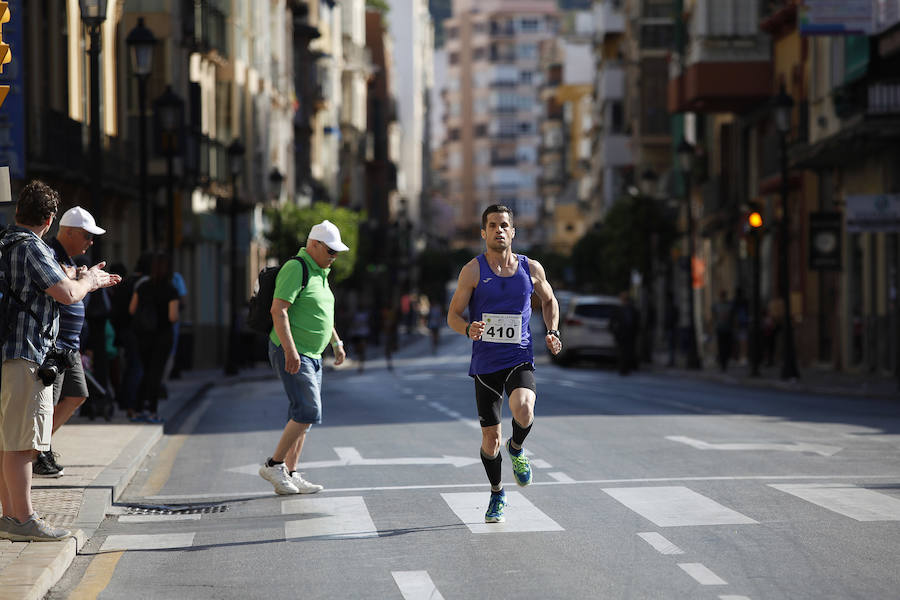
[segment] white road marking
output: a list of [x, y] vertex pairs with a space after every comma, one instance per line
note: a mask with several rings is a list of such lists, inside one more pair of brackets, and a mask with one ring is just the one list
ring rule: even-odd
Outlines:
[[576, 483], [574, 479], [562, 472], [549, 472], [548, 476], [561, 483]]
[[423, 401], [426, 400], [426, 396], [422, 394], [419, 394], [415, 396], [415, 399], [419, 401]]
[[603, 488], [605, 492], [627, 507], [660, 527], [734, 524], [756, 524], [756, 521], [686, 487], [680, 486], [653, 487]]
[[335, 447], [334, 450], [338, 456], [340, 460], [345, 462], [349, 464], [354, 461], [361, 461], [362, 457], [356, 449], [352, 447]]
[[636, 534], [643, 539], [652, 547], [660, 553], [666, 555], [676, 555], [685, 553], [679, 547], [657, 532], [645, 532]]
[[127, 535], [109, 535], [101, 546], [99, 552], [105, 552], [123, 550], [156, 550], [178, 548], [186, 548], [192, 546], [195, 534], [193, 531], [188, 533], [153, 534]]
[[[530, 459], [530, 463], [533, 467], [537, 468], [548, 469], [553, 468], [551, 464], [545, 460], [541, 459]], [[526, 450], [526, 456], [528, 453]]]
[[137, 523], [160, 522], [177, 521], [198, 520], [202, 519], [200, 514], [176, 514], [172, 515], [152, 514], [147, 514], [143, 515], [122, 515], [118, 517], [118, 522], [123, 523]]
[[282, 506], [282, 514], [291, 515], [305, 515], [304, 519], [285, 522], [285, 540], [313, 537], [321, 537], [335, 539], [367, 538], [378, 537], [378, 533], [362, 497], [358, 496], [346, 496], [330, 498], [306, 498], [283, 501]]
[[719, 600], [751, 600], [749, 597], [741, 595], [722, 595], [718, 596]]
[[391, 573], [404, 599], [405, 600], [444, 600], [443, 597], [437, 589], [426, 571], [392, 571]]
[[[445, 455], [441, 457], [405, 457], [374, 459], [364, 459], [354, 447], [336, 447], [335, 452], [340, 456], [337, 460], [317, 461], [305, 461], [300, 463], [300, 470], [334, 467], [351, 466], [435, 465], [451, 465], [458, 468], [477, 464], [481, 462], [479, 457], [469, 457]], [[259, 464], [251, 464], [227, 469], [227, 471], [248, 475], [258, 475]]]
[[[702, 477], [690, 476], [682, 477], [576, 480], [573, 484], [584, 485], [598, 485], [652, 483], [697, 482], [716, 481], [755, 481], [838, 480], [842, 479], [862, 481], [887, 479], [891, 480], [900, 479], [900, 473], [891, 475], [780, 475], [720, 476]], [[478, 488], [484, 488], [484, 481], [470, 483], [391, 486], [378, 486], [343, 488], [327, 488], [319, 494], [338, 493], [357, 493], [377, 491]], [[169, 502], [229, 498], [260, 498], [274, 495], [272, 491], [217, 492], [210, 492], [198, 494], [178, 494], [145, 496], [145, 500], [165, 501]], [[573, 485], [568, 483], [564, 484], [557, 481], [534, 481], [531, 486]], [[228, 471], [241, 472], [241, 468], [235, 468]], [[254, 465], [257, 470], [259, 465]]]
[[678, 563], [678, 566], [699, 583], [702, 585], [727, 585], [727, 582], [718, 576], [709, 569], [700, 563]]
[[900, 521], [900, 499], [895, 498], [872, 490], [857, 487], [851, 484], [837, 483], [816, 483], [812, 484], [769, 484], [769, 486], [797, 497], [832, 511], [862, 522], [875, 521]]
[[451, 509], [469, 529], [473, 533], [501, 533], [555, 531], [565, 531], [561, 526], [526, 499], [521, 493], [513, 491], [506, 491], [508, 505], [505, 511], [506, 522], [500, 523], [484, 523], [484, 516], [489, 500], [489, 494], [485, 492], [459, 493], [442, 493], [442, 497]]
[[745, 451], [754, 451], [769, 450], [799, 452], [812, 452], [824, 456], [832, 456], [844, 448], [841, 447], [801, 442], [783, 443], [711, 443], [685, 436], [666, 436], [667, 440], [683, 443], [700, 450]]

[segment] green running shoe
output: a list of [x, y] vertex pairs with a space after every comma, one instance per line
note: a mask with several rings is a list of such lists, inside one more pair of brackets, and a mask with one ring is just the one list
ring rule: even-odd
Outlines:
[[511, 438], [507, 440], [506, 447], [513, 465], [516, 482], [519, 486], [528, 486], [532, 481], [532, 472], [529, 461], [525, 454], [524, 449], [520, 449], [517, 455], [511, 446]]
[[505, 491], [501, 490], [500, 492], [491, 492], [491, 495], [488, 508], [485, 514], [485, 523], [501, 523], [505, 521], [504, 513], [504, 509], [507, 505]]

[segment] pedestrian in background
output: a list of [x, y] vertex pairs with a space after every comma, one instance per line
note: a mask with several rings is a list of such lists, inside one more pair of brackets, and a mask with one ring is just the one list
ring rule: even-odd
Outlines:
[[38, 181], [32, 181], [24, 186], [16, 203], [15, 224], [7, 229], [0, 242], [0, 262], [9, 285], [10, 299], [2, 351], [2, 380], [0, 384], [0, 503], [3, 513], [0, 519], [0, 537], [13, 541], [55, 541], [71, 537], [71, 531], [51, 526], [35, 513], [31, 495], [33, 463], [38, 452], [49, 451], [52, 427], [52, 385], [37, 374], [52, 349], [58, 330], [58, 303], [67, 305], [81, 300], [91, 291], [119, 283], [120, 277], [103, 272], [104, 262], [76, 274], [76, 279], [69, 278], [55, 259], [51, 248], [40, 238], [50, 229], [60, 203], [57, 191]]
[[675, 364], [675, 358], [678, 336], [679, 309], [675, 303], [673, 294], [667, 291], [665, 303], [664, 325], [668, 350], [668, 356], [666, 366], [672, 368]]
[[[541, 264], [525, 256], [513, 254], [511, 246], [515, 233], [512, 210], [503, 205], [490, 205], [482, 214], [481, 233], [487, 250], [467, 263], [460, 272], [457, 288], [449, 305], [447, 323], [453, 330], [468, 337], [473, 342], [469, 373], [474, 379], [477, 410], [479, 415], [482, 435], [480, 455], [490, 485], [491, 493], [484, 522], [495, 523], [505, 521], [506, 495], [502, 485], [501, 430], [502, 399], [505, 390], [512, 415], [512, 434], [506, 443], [517, 484], [524, 487], [532, 482], [532, 472], [523, 444], [533, 425], [536, 390], [532, 337], [530, 325], [532, 295], [536, 294], [542, 304], [542, 313], [547, 332], [543, 339], [552, 354], [557, 355], [562, 347], [558, 328], [559, 313], [558, 304]], [[471, 323], [464, 315], [467, 310]]]
[[[56, 433], [85, 401], [89, 392], [82, 363], [81, 348], [81, 333], [85, 323], [85, 304], [83, 299], [72, 303], [59, 305], [59, 328], [55, 346], [71, 352], [74, 359], [72, 366], [60, 373], [53, 385], [53, 412], [52, 433]], [[58, 235], [50, 240], [49, 245], [57, 261], [70, 279], [76, 279], [79, 272], [85, 272], [87, 268], [77, 266], [73, 258], [83, 256], [93, 244], [93, 236], [104, 234], [105, 230], [97, 226], [92, 215], [83, 208], [76, 206], [66, 211], [60, 219]], [[64, 475], [64, 467], [57, 462], [57, 455], [52, 449], [40, 452], [33, 464], [33, 476], [56, 478]]]
[[720, 293], [719, 300], [712, 306], [712, 313], [717, 341], [717, 357], [720, 370], [724, 373], [727, 369], [728, 361], [732, 353], [732, 345], [734, 337], [734, 333], [735, 317], [733, 304], [727, 298], [726, 292], [723, 289]]
[[129, 311], [133, 318], [133, 325], [137, 338], [138, 350], [143, 368], [143, 373], [137, 392], [137, 405], [130, 420], [154, 423], [162, 423], [158, 415], [158, 402], [161, 395], [161, 387], [165, 366], [171, 351], [173, 340], [173, 326], [179, 317], [179, 300], [178, 293], [171, 281], [172, 275], [170, 258], [166, 253], [155, 253], [151, 264], [150, 275], [137, 282], [129, 307]]
[[436, 302], [431, 302], [427, 319], [427, 327], [430, 332], [432, 344], [432, 352], [435, 356], [438, 350], [440, 335], [440, 329], [445, 322], [443, 307]]
[[322, 485], [312, 483], [304, 479], [298, 470], [300, 457], [308, 430], [314, 424], [320, 424], [322, 419], [321, 391], [322, 381], [322, 354], [330, 343], [335, 354], [335, 365], [341, 365], [347, 356], [334, 324], [334, 296], [327, 281], [331, 267], [339, 252], [350, 249], [342, 242], [338, 227], [326, 220], [312, 227], [305, 246], [297, 254], [307, 264], [308, 280], [304, 287], [302, 265], [296, 260], [289, 261], [278, 271], [271, 311], [274, 325], [268, 343], [270, 363], [282, 382], [288, 398], [287, 422], [274, 452], [259, 469], [259, 475], [272, 484], [277, 494], [315, 493], [323, 489]]
[[350, 339], [358, 364], [358, 372], [363, 373], [368, 339], [370, 335], [370, 329], [369, 325], [370, 319], [370, 314], [368, 309], [364, 306], [360, 306], [358, 310], [354, 313], [350, 327]]
[[186, 305], [186, 299], [188, 292], [185, 281], [180, 272], [173, 272], [172, 283], [178, 293], [179, 309], [180, 319], [173, 324], [173, 338], [172, 349], [166, 364], [164, 380], [180, 378], [182, 367], [178, 359], [178, 349], [179, 337], [183, 313]]
[[131, 275], [126, 278], [121, 285], [113, 289], [112, 305], [110, 318], [114, 327], [118, 346], [121, 350], [123, 367], [120, 385], [116, 394], [120, 408], [126, 411], [130, 420], [136, 417], [138, 408], [137, 391], [144, 373], [138, 345], [138, 337], [133, 325], [133, 320], [130, 310], [130, 305], [137, 283], [145, 278], [150, 272], [153, 256], [153, 252], [145, 251], [140, 256]]
[[638, 332], [639, 315], [628, 292], [624, 291], [619, 294], [621, 304], [611, 320], [610, 325], [617, 347], [618, 369], [620, 375], [628, 375], [636, 366], [635, 348]]

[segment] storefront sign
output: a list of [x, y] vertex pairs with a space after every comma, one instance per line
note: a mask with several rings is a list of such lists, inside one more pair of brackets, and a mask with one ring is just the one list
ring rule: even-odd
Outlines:
[[805, 0], [800, 9], [799, 30], [802, 35], [822, 35], [871, 34], [875, 23], [872, 0]]
[[819, 212], [810, 214], [809, 241], [809, 269], [814, 270], [825, 270], [836, 271], [841, 270], [842, 264], [841, 236], [842, 214], [838, 212]]
[[846, 197], [846, 207], [845, 212], [847, 233], [892, 232], [900, 232], [900, 194], [883, 194], [881, 195], [852, 195]]

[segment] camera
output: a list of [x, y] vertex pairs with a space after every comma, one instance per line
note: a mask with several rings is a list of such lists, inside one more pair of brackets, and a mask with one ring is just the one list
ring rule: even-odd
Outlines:
[[70, 349], [62, 349], [54, 347], [48, 351], [44, 361], [37, 370], [37, 374], [45, 386], [52, 385], [60, 374], [67, 369], [74, 367], [78, 358], [78, 352]]

